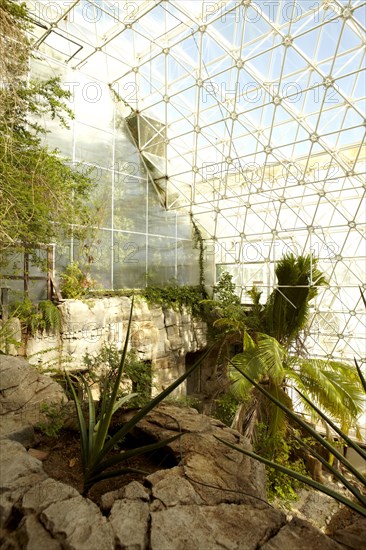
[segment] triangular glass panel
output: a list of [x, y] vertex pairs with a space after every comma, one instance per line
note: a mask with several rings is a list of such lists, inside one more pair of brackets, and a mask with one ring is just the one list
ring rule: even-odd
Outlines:
[[356, 34], [350, 25], [346, 23], [343, 29], [341, 40], [338, 51], [338, 53], [343, 53], [344, 51], [353, 49], [362, 46], [362, 40], [360, 36]]

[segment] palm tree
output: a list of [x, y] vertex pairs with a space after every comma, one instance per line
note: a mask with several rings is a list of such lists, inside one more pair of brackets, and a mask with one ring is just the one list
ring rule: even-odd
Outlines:
[[308, 321], [309, 303], [318, 293], [318, 286], [327, 284], [324, 275], [319, 271], [316, 260], [309, 256], [296, 257], [289, 253], [278, 262], [275, 272], [278, 284], [264, 305], [259, 305], [260, 294], [255, 288], [250, 293], [254, 303], [252, 312], [247, 317], [243, 340], [243, 352], [238, 354], [232, 359], [230, 372], [232, 381], [232, 389], [241, 404], [237, 411], [233, 426], [253, 440], [259, 423], [266, 426], [268, 439], [273, 442], [272, 451], [276, 452], [276, 443], [285, 435], [287, 428], [287, 421], [284, 413], [278, 407], [264, 399], [262, 394], [254, 388], [234, 367], [241, 369], [253, 379], [265, 386], [267, 391], [284, 403], [287, 407], [292, 408], [292, 401], [287, 392], [289, 385], [294, 384], [307, 397], [340, 423], [343, 430], [347, 432], [351, 426], [357, 426], [357, 418], [362, 410], [362, 389], [357, 375], [352, 366], [341, 362], [310, 358], [306, 354], [300, 336]]

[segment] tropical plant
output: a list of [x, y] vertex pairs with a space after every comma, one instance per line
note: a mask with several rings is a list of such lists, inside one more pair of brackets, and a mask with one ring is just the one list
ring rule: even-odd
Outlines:
[[263, 332], [273, 337], [282, 344], [288, 347], [297, 340], [301, 331], [305, 326], [308, 320], [310, 302], [318, 293], [318, 287], [326, 285], [327, 282], [322, 272], [318, 269], [317, 260], [312, 255], [296, 256], [290, 253], [284, 256], [276, 265], [275, 272], [277, 279], [277, 286], [271, 294], [262, 312]]
[[[251, 378], [266, 386], [268, 392], [284, 403], [289, 409], [293, 406], [286, 390], [290, 383], [300, 389], [308, 399], [312, 400], [334, 418], [340, 420], [343, 430], [347, 431], [350, 427], [355, 425], [362, 406], [362, 397], [360, 383], [356, 373], [350, 365], [337, 361], [310, 358], [306, 354], [300, 335], [308, 320], [309, 303], [317, 294], [319, 286], [327, 283], [317, 266], [317, 261], [310, 256], [296, 258], [291, 254], [285, 256], [278, 262], [275, 272], [279, 283], [262, 307], [259, 302], [259, 292], [252, 290], [256, 318], [253, 329], [253, 310], [248, 317], [243, 337], [243, 352], [236, 355], [231, 361], [235, 367], [231, 372], [234, 394], [247, 403], [244, 418], [243, 432], [252, 435], [255, 429], [255, 423], [267, 419], [269, 436], [286, 430], [286, 417], [281, 410], [264, 402], [261, 394], [254, 390], [246, 378], [241, 375], [243, 371]], [[253, 394], [253, 399], [248, 401], [248, 393]], [[306, 400], [303, 406], [307, 407]]]
[[[341, 493], [325, 485], [289, 468], [265, 458], [255, 453], [245, 450], [222, 439], [216, 438], [221, 442], [256, 460], [261, 462], [267, 466], [289, 476], [328, 495], [362, 515], [366, 518], [366, 479], [338, 450], [307, 423], [296, 414], [280, 400], [266, 390], [263, 385], [256, 382], [241, 369], [241, 375], [272, 403], [298, 425], [324, 449], [340, 462], [347, 473], [343, 473], [337, 469], [307, 443], [298, 437], [297, 442], [308, 452], [321, 462], [353, 496], [353, 500]], [[366, 461], [366, 452], [344, 432], [325, 414], [300, 391], [296, 390], [309, 407], [338, 435], [345, 444], [356, 452], [362, 459]], [[366, 396], [366, 382], [355, 359], [356, 367]], [[232, 366], [237, 369], [236, 365]]]
[[[285, 466], [291, 465], [291, 469], [296, 472], [305, 475], [308, 473], [306, 463], [310, 461], [300, 447], [297, 439], [299, 432], [292, 427], [288, 428], [286, 433], [278, 433], [271, 436], [268, 435], [268, 423], [257, 423], [255, 438], [253, 442], [253, 448], [254, 452], [265, 458], [271, 457], [273, 453], [273, 446], [277, 448], [275, 457], [276, 463]], [[266, 489], [268, 500], [272, 501], [278, 498], [285, 507], [291, 507], [291, 502], [298, 500], [299, 496], [299, 490], [305, 486], [299, 480], [290, 477], [272, 468], [266, 467]], [[274, 445], [273, 438], [276, 440]]]
[[232, 280], [232, 275], [225, 271], [221, 275], [219, 281], [213, 288], [213, 299], [206, 299], [201, 302], [210, 308], [210, 312], [212, 319], [212, 326], [216, 329], [215, 336], [219, 339], [225, 339], [225, 335], [234, 333], [242, 335], [245, 328], [244, 320], [245, 316], [244, 310], [240, 303], [239, 297], [235, 294], [235, 285]]
[[228, 426], [231, 426], [238, 406], [238, 402], [232, 394], [233, 393], [225, 393], [215, 400], [213, 409], [211, 415], [221, 421]]
[[[363, 400], [359, 380], [352, 366], [342, 362], [304, 357], [293, 355], [273, 337], [260, 333], [255, 335], [257, 342], [246, 333], [244, 337], [243, 352], [233, 357], [232, 364], [239, 369], [231, 369], [232, 390], [236, 396], [246, 403], [246, 415], [243, 430], [247, 435], [253, 433], [255, 421], [261, 421], [268, 420], [268, 431], [270, 436], [286, 429], [286, 416], [277, 408], [263, 400], [260, 393], [254, 391], [253, 399], [248, 401], [248, 393], [253, 393], [247, 379], [241, 375], [243, 371], [250, 377], [266, 386], [268, 392], [291, 408], [293, 403], [287, 392], [289, 386], [294, 386], [301, 390], [304, 395], [320, 406], [329, 414], [340, 421], [343, 430], [348, 431], [351, 426], [357, 427], [356, 420], [362, 410], [362, 404]], [[303, 401], [304, 409], [308, 408], [307, 403]]]
[[[289, 253], [277, 263], [275, 272], [278, 284], [265, 303], [261, 304], [261, 293], [255, 287], [248, 293], [253, 303], [251, 308], [244, 308], [236, 299], [229, 301], [233, 290], [225, 281], [225, 293], [221, 304], [218, 300], [214, 310], [220, 315], [214, 325], [223, 339], [220, 352], [222, 362], [226, 351], [226, 364], [231, 384], [227, 387], [239, 404], [232, 425], [251, 440], [255, 451], [268, 460], [275, 460], [284, 464], [289, 459], [300, 474], [304, 470], [301, 458], [291, 449], [296, 449], [297, 443], [290, 420], [283, 410], [264, 398], [262, 393], [252, 386], [241, 373], [245, 373], [291, 410], [293, 406], [288, 387], [296, 385], [306, 397], [313, 401], [341, 423], [341, 427], [346, 431], [352, 426], [357, 427], [357, 419], [362, 407], [361, 388], [356, 374], [350, 365], [341, 362], [310, 358], [301, 339], [302, 330], [306, 327], [309, 313], [309, 304], [316, 295], [319, 286], [327, 284], [324, 276], [318, 268], [316, 259], [309, 256], [296, 257]], [[288, 478], [285, 484], [281, 483], [285, 477], [270, 469], [267, 479], [270, 495], [291, 499], [295, 496], [296, 482]], [[240, 341], [243, 349], [232, 358], [231, 366], [227, 359], [230, 349], [226, 344]], [[303, 408], [310, 410], [306, 400], [302, 400]]]
[[152, 368], [151, 361], [144, 361], [140, 360], [136, 352], [133, 350], [126, 355], [125, 372], [132, 385], [132, 391], [138, 395], [133, 399], [132, 398], [130, 405], [137, 407], [141, 407], [149, 401], [151, 397], [153, 373]]
[[175, 440], [180, 434], [162, 441], [129, 450], [125, 450], [114, 456], [108, 457], [110, 453], [132, 430], [138, 422], [142, 419], [176, 388], [192, 373], [209, 351], [208, 351], [188, 370], [166, 389], [146, 404], [112, 436], [108, 435], [113, 414], [127, 401], [136, 394], [127, 395], [118, 400], [118, 392], [125, 366], [132, 317], [133, 305], [132, 301], [126, 338], [116, 379], [110, 396], [102, 394], [100, 412], [97, 419], [94, 403], [89, 386], [85, 383], [85, 387], [88, 397], [89, 421], [85, 419], [81, 402], [67, 372], [65, 372], [75, 403], [80, 430], [81, 453], [83, 469], [83, 495], [87, 494], [92, 485], [101, 480], [137, 470], [127, 467], [123, 467], [116, 470], [110, 470], [114, 466], [119, 465], [131, 458], [160, 448]]
[[191, 212], [191, 219], [193, 234], [193, 238], [194, 248], [199, 250], [199, 286], [202, 294], [204, 298], [207, 298], [207, 293], [205, 287], [205, 261], [204, 257], [205, 247], [204, 240], [201, 232], [193, 217]]
[[41, 315], [41, 322], [39, 328], [40, 330], [59, 331], [61, 327], [61, 315], [60, 311], [56, 305], [51, 301], [49, 300], [45, 300], [38, 303], [38, 310]]

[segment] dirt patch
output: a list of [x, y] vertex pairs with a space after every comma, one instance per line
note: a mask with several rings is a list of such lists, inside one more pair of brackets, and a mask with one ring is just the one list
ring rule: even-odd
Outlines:
[[[79, 434], [72, 430], [62, 429], [57, 437], [49, 437], [37, 430], [35, 449], [46, 452], [47, 456], [43, 461], [43, 468], [50, 477], [74, 487], [77, 491], [82, 492], [83, 478]], [[168, 449], [163, 448], [153, 452], [126, 460], [121, 466], [136, 469], [146, 472], [145, 474], [129, 473], [98, 482], [91, 488], [87, 496], [99, 506], [101, 497], [105, 493], [121, 488], [134, 480], [142, 482], [147, 475], [159, 470], [171, 468], [177, 464]], [[109, 456], [117, 455], [125, 450], [152, 443], [154, 442], [140, 435], [138, 439], [130, 437], [126, 439], [120, 447], [111, 452]], [[118, 469], [113, 466], [113, 470]]]

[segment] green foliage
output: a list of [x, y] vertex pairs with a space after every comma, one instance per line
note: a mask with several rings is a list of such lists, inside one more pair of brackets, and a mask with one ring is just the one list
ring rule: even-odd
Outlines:
[[153, 285], [149, 285], [144, 289], [136, 289], [132, 290], [128, 289], [110, 290], [92, 290], [92, 296], [125, 296], [130, 297], [134, 295], [144, 297], [149, 304], [159, 306], [166, 309], [170, 308], [176, 311], [182, 311], [184, 307], [195, 316], [201, 318], [206, 315], [202, 302], [207, 295], [205, 291], [203, 292], [201, 286], [196, 286], [186, 285], [180, 286], [177, 284], [171, 284], [163, 287]]
[[83, 272], [79, 266], [78, 262], [71, 262], [60, 276], [61, 281], [60, 288], [63, 298], [70, 299], [77, 299], [87, 295], [93, 287], [95, 283], [87, 274]]
[[88, 397], [89, 414], [88, 423], [85, 419], [81, 404], [74, 387], [68, 374], [66, 373], [76, 407], [81, 437], [81, 451], [84, 479], [83, 495], [86, 495], [93, 484], [103, 479], [113, 477], [136, 470], [126, 467], [111, 471], [112, 466], [120, 465], [128, 459], [160, 448], [177, 439], [181, 434], [156, 443], [120, 452], [116, 456], [108, 457], [109, 453], [130, 433], [139, 421], [143, 418], [186, 379], [198, 366], [200, 361], [205, 357], [208, 352], [202, 356], [200, 360], [166, 389], [148, 403], [127, 422], [112, 436], [107, 440], [111, 422], [113, 415], [127, 398], [118, 399], [118, 393], [125, 365], [132, 317], [133, 304], [132, 302], [125, 344], [123, 350], [117, 376], [113, 386], [111, 396], [102, 393], [100, 411], [97, 419], [96, 415], [95, 406], [88, 384], [85, 384]]
[[14, 318], [17, 316], [14, 314], [5, 321], [0, 319], [0, 354], [9, 354], [9, 347], [12, 346], [18, 347], [22, 344], [15, 338], [16, 332], [16, 327], [14, 323]]
[[[265, 390], [263, 386], [257, 383], [242, 371], [242, 375], [247, 378], [249, 382], [271, 402], [279, 408], [308, 434], [313, 442], [316, 442], [341, 462], [344, 474], [334, 468], [330, 461], [326, 460], [302, 439], [296, 438], [300, 446], [322, 463], [342, 484], [353, 495], [352, 499], [302, 474], [279, 463], [231, 444], [219, 438], [220, 441], [244, 454], [261, 462], [267, 466], [287, 475], [328, 495], [362, 515], [366, 518], [366, 479], [338, 450], [335, 446], [331, 444], [314, 429], [279, 400]], [[298, 390], [299, 394], [322, 420], [340, 437], [342, 441], [364, 460], [366, 460], [366, 452], [342, 430], [313, 403]]]
[[205, 261], [204, 257], [205, 247], [204, 240], [202, 236], [201, 232], [198, 226], [195, 222], [191, 214], [191, 221], [193, 229], [193, 236], [194, 248], [199, 249], [199, 285], [201, 288], [202, 295], [207, 299], [207, 294], [205, 288]]
[[152, 382], [152, 374], [151, 362], [144, 362], [139, 359], [135, 351], [131, 351], [126, 355], [125, 372], [132, 383], [132, 391], [138, 395], [132, 399], [130, 403], [133, 406], [140, 407], [150, 400], [151, 396]]
[[219, 282], [214, 287], [214, 292], [215, 300], [219, 302], [222, 308], [232, 305], [236, 305], [240, 304], [239, 297], [235, 294], [236, 287], [232, 280], [232, 275], [227, 272], [223, 272], [220, 277]]
[[214, 299], [207, 299], [203, 300], [203, 304], [206, 308], [205, 320], [209, 322], [209, 326], [213, 338], [225, 341], [232, 336], [240, 341], [245, 327], [246, 314], [238, 296], [235, 294], [235, 285], [232, 281], [232, 275], [227, 272], [223, 272], [220, 277], [219, 282], [213, 287], [214, 295]]
[[39, 302], [38, 306], [35, 304], [27, 297], [22, 301], [13, 303], [10, 308], [13, 317], [19, 318], [21, 323], [22, 329], [29, 334], [33, 335], [38, 331], [59, 331], [61, 327], [61, 315], [59, 309], [49, 300]]
[[296, 257], [292, 254], [287, 254], [277, 264], [275, 270], [278, 285], [271, 294], [264, 308], [264, 323], [263, 332], [275, 337], [280, 343], [287, 345], [297, 337], [307, 322], [309, 309], [309, 302], [318, 294], [318, 286], [327, 284], [325, 277], [319, 270], [317, 266], [317, 260], [310, 255]]
[[[119, 373], [122, 352], [113, 344], [105, 344], [97, 355], [86, 354], [83, 359], [84, 364], [87, 368], [87, 373], [83, 374], [85, 379], [88, 383], [98, 384], [101, 392], [106, 398], [110, 398]], [[139, 359], [136, 352], [132, 350], [127, 353], [125, 358], [123, 375], [118, 393], [118, 397], [123, 397], [127, 395], [127, 387], [128, 385], [134, 394], [128, 402], [128, 407], [139, 407], [145, 404], [151, 398], [152, 372], [151, 365], [144, 362]], [[131, 383], [126, 385], [126, 377]]]
[[[275, 270], [279, 288], [275, 288], [264, 305], [260, 305], [260, 293], [254, 288], [250, 293], [254, 305], [243, 322], [243, 352], [235, 356], [232, 361], [235, 368], [230, 370], [235, 394], [245, 400], [252, 386], [240, 373], [244, 370], [249, 377], [259, 382], [267, 384], [275, 391], [274, 395], [288, 406], [286, 393], [283, 391], [289, 380], [334, 418], [340, 419], [344, 431], [356, 425], [358, 416], [362, 409], [362, 397], [359, 379], [350, 365], [334, 361], [328, 361], [306, 357], [301, 342], [298, 356], [295, 353], [300, 333], [307, 321], [310, 300], [317, 294], [317, 286], [326, 284], [325, 278], [317, 266], [317, 261], [310, 256], [301, 256], [296, 258], [290, 253], [278, 262]], [[273, 429], [281, 429], [280, 422], [286, 423], [286, 417], [275, 407], [268, 421], [273, 425]], [[258, 406], [269, 407], [259, 399]], [[256, 418], [263, 414], [257, 409]]]
[[[309, 256], [295, 258], [291, 253], [278, 262], [275, 270], [278, 283], [265, 304], [260, 303], [261, 294], [255, 287], [248, 293], [254, 303], [250, 309], [238, 307], [232, 297], [233, 291], [229, 277], [225, 277], [216, 308], [220, 316], [214, 323], [215, 327], [226, 330], [226, 339], [234, 333], [241, 336], [243, 351], [235, 355], [229, 365], [229, 371], [232, 383], [231, 390], [238, 401], [242, 403], [235, 419], [235, 426], [251, 438], [256, 447], [258, 455], [270, 462], [274, 460], [284, 467], [289, 464], [299, 475], [303, 475], [303, 465], [292, 451], [294, 440], [290, 438], [287, 410], [292, 410], [292, 402], [285, 389], [290, 383], [301, 390], [301, 399], [306, 409], [312, 409], [305, 398], [320, 406], [332, 417], [341, 422], [342, 429], [347, 432], [351, 426], [357, 427], [357, 419], [362, 409], [362, 389], [357, 374], [351, 366], [341, 362], [307, 358], [299, 336], [307, 321], [310, 301], [317, 294], [317, 286], [327, 284], [323, 275], [318, 269], [317, 261]], [[295, 496], [297, 481], [287, 477], [284, 471], [279, 472], [273, 468], [268, 470], [268, 493], [288, 500]], [[285, 408], [280, 408], [275, 403], [264, 398], [261, 392], [253, 389], [252, 380]]]
[[182, 311], [183, 307], [187, 308], [195, 317], [201, 317], [203, 313], [201, 302], [206, 296], [203, 292], [201, 286], [191, 286], [187, 285], [181, 286], [175, 285], [165, 286], [166, 287], [147, 286], [143, 294], [148, 303], [166, 308], [170, 308], [176, 311]]
[[97, 297], [112, 297], [119, 296], [130, 297], [135, 296], [137, 299], [140, 294], [142, 296], [144, 293], [144, 289], [117, 289], [113, 290], [109, 289], [91, 289], [91, 295]]
[[230, 393], [226, 393], [219, 398], [215, 400], [212, 415], [215, 419], [216, 418], [225, 424], [230, 427], [234, 419], [234, 417], [238, 407], [238, 402], [236, 398]]
[[67, 414], [67, 407], [66, 403], [62, 403], [58, 404], [54, 403], [49, 404], [47, 403], [41, 403], [40, 408], [40, 412], [45, 416], [45, 420], [39, 422], [37, 426], [46, 436], [51, 437], [57, 437], [59, 433], [63, 427]]
[[38, 311], [41, 315], [41, 320], [39, 330], [59, 331], [61, 327], [61, 315], [60, 311], [54, 303], [49, 300], [45, 300], [38, 303]]
[[[351, 427], [358, 429], [357, 418], [362, 413], [364, 400], [362, 386], [355, 370], [351, 365], [337, 361], [295, 357], [289, 357], [286, 366], [286, 377], [309, 399], [315, 404], [319, 406], [331, 417], [339, 421], [344, 432], [348, 432]], [[305, 410], [312, 413], [312, 407], [307, 406], [307, 402], [303, 400]]]
[[17, 316], [21, 322], [22, 329], [32, 334], [36, 332], [39, 322], [39, 317], [37, 313], [37, 308], [35, 304], [27, 297], [23, 301], [19, 302], [14, 302], [12, 305], [11, 303], [10, 310], [12, 314], [16, 311]]
[[366, 381], [363, 375], [360, 367], [356, 359], [354, 359], [354, 360], [358, 375], [365, 393], [366, 395]]
[[71, 96], [70, 92], [62, 89], [60, 78], [51, 78], [45, 81], [28, 79], [29, 61], [32, 54], [26, 32], [31, 27], [25, 4], [17, 5], [7, 0], [0, 2], [0, 32], [2, 39], [0, 44], [1, 78], [3, 84], [0, 88], [0, 177], [1, 181], [0, 240], [3, 246], [10, 246], [29, 251], [39, 243], [48, 243], [62, 238], [71, 232], [71, 224], [75, 224], [72, 230], [74, 236], [80, 237], [86, 233], [86, 228], [93, 216], [86, 199], [92, 187], [91, 181], [75, 168], [67, 164], [57, 155], [57, 151], [51, 151], [42, 144], [42, 137], [46, 133], [43, 123], [44, 116], [49, 116], [65, 126], [72, 113], [67, 104]]
[[[269, 436], [267, 423], [259, 422], [256, 428], [256, 434], [254, 444], [254, 451], [261, 456], [274, 461], [283, 466], [291, 465], [292, 470], [303, 475], [307, 475], [307, 471], [303, 459], [298, 457], [298, 453], [300, 446], [297, 439], [293, 436], [290, 430], [287, 431], [285, 436], [277, 433]], [[302, 482], [275, 469], [267, 466], [266, 469], [266, 481], [267, 495], [270, 501], [278, 498], [287, 506], [293, 501], [298, 500], [298, 491], [305, 486]]]
[[[348, 431], [352, 427], [357, 428], [357, 419], [362, 410], [363, 397], [360, 382], [355, 371], [352, 366], [341, 362], [309, 358], [290, 355], [287, 349], [274, 338], [264, 334], [256, 334], [256, 343], [251, 338], [252, 346], [245, 345], [242, 353], [236, 355], [231, 362], [230, 374], [232, 383], [232, 390], [239, 400], [247, 400], [252, 388], [249, 378], [265, 385], [268, 391], [283, 402], [286, 406], [291, 407], [291, 401], [285, 391], [285, 387], [291, 384], [298, 388], [309, 398], [324, 409], [329, 415], [339, 420], [344, 431]], [[287, 422], [286, 416], [276, 407], [270, 405], [257, 397], [256, 403], [257, 407], [256, 419], [266, 414], [268, 408], [272, 409], [267, 419], [273, 431], [284, 429]], [[249, 341], [250, 336], [246, 334], [245, 342]], [[308, 404], [302, 400], [306, 410]], [[250, 378], [242, 376], [243, 371]]]

